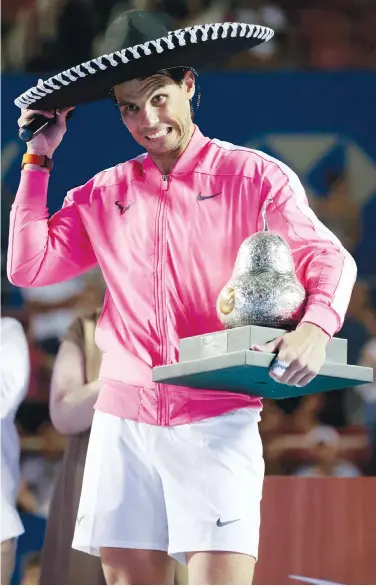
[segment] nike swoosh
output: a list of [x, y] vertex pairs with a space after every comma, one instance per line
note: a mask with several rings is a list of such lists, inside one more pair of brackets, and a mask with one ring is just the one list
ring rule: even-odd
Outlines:
[[218, 527], [222, 527], [236, 522], [239, 521], [241, 520], [239, 519], [237, 519], [224, 522], [221, 521], [219, 517], [216, 523], [216, 524]]
[[82, 517], [77, 517], [77, 521], [75, 522], [77, 522], [77, 526], [79, 526], [81, 522], [84, 517], [84, 515], [80, 516]]
[[196, 201], [201, 201], [209, 199], [216, 197], [216, 196], [221, 194], [223, 192], [219, 192], [209, 196], [202, 196], [201, 193], [198, 194], [196, 199], [198, 200]]
[[289, 578], [299, 581], [306, 582], [306, 583], [321, 586], [343, 586], [339, 583], [337, 583], [325, 580], [307, 577], [306, 576], [294, 575], [289, 575]]

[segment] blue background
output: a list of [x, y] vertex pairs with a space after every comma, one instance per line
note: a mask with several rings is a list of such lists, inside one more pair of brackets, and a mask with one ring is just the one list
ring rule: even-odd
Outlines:
[[[324, 195], [323, 174], [325, 168], [342, 167], [345, 163], [345, 142], [355, 143], [376, 165], [376, 72], [300, 72], [286, 71], [266, 73], [211, 73], [199, 77], [203, 97], [195, 120], [205, 135], [241, 145], [254, 146], [276, 156], [267, 145], [267, 135], [331, 135], [338, 137], [338, 144], [317, 164], [309, 177], [317, 195]], [[56, 211], [60, 207], [66, 191], [85, 182], [98, 171], [133, 157], [141, 152], [121, 122], [115, 105], [109, 100], [78, 107], [68, 125], [69, 130], [55, 155], [55, 167], [51, 176], [49, 202], [50, 212]], [[12, 152], [12, 163], [3, 170], [3, 182], [14, 194], [19, 180], [19, 164], [25, 146], [18, 140], [16, 121], [20, 112], [12, 101], [21, 93], [37, 82], [34, 76], [14, 76], [2, 75], [2, 151]], [[373, 194], [362, 203], [363, 223], [363, 237], [355, 253], [360, 275], [376, 275], [376, 261], [373, 257], [376, 249], [376, 180]], [[284, 161], [294, 168], [290, 161]]]

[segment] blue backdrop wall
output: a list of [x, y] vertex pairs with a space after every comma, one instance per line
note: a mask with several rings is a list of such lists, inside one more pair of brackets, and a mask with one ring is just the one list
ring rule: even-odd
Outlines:
[[[263, 150], [287, 163], [298, 173], [310, 197], [325, 197], [324, 173], [329, 169], [342, 170], [349, 178], [352, 195], [361, 206], [363, 218], [363, 234], [355, 254], [361, 274], [376, 275], [376, 124], [376, 72], [305, 73], [292, 71], [267, 73], [215, 73], [202, 75], [200, 79], [202, 98], [196, 121], [205, 135]], [[69, 124], [69, 130], [55, 156], [55, 168], [51, 176], [49, 204], [51, 212], [59, 208], [67, 190], [86, 181], [96, 172], [139, 154], [140, 150], [121, 123], [116, 107], [108, 100], [78, 108]], [[18, 140], [16, 123], [19, 111], [13, 104], [13, 99], [37, 81], [35, 77], [4, 75], [2, 80], [2, 177], [6, 195], [10, 199], [16, 190], [19, 179], [19, 164], [25, 146]]]

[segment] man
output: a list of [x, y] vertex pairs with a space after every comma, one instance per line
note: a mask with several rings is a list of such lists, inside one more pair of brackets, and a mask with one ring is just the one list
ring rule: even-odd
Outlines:
[[19, 461], [20, 452], [19, 439], [15, 423], [15, 417], [18, 407], [25, 397], [28, 387], [30, 367], [28, 346], [25, 334], [21, 325], [18, 321], [12, 318], [1, 318], [1, 584], [5, 585], [10, 583], [14, 567], [17, 538], [24, 532], [23, 526], [16, 507], [20, 476]]
[[[355, 278], [355, 263], [339, 242], [311, 213], [299, 179], [283, 164], [261, 153], [205, 137], [191, 119], [196, 80], [190, 66], [207, 62], [216, 54], [223, 57], [265, 41], [266, 32], [252, 25], [209, 25], [166, 34], [153, 16], [133, 12], [120, 18], [109, 37], [124, 48], [138, 40], [137, 48], [119, 50], [85, 65], [86, 78], [82, 66], [54, 78], [23, 94], [16, 102], [52, 117], [52, 108], [61, 106], [56, 123], [30, 140], [18, 192], [12, 212], [8, 276], [18, 286], [42, 286], [77, 276], [99, 263], [108, 288], [95, 339], [104, 356], [100, 375], [102, 383], [94, 417], [73, 547], [100, 556], [108, 584], [164, 584], [173, 582], [173, 558], [188, 563], [189, 583], [212, 584], [251, 584], [257, 554], [264, 466], [258, 424], [262, 401], [244, 395], [155, 384], [152, 380], [152, 367], [177, 361], [180, 338], [222, 329], [214, 307], [219, 292], [230, 276], [240, 243], [262, 225], [261, 209], [266, 204], [269, 228], [278, 231], [291, 245], [298, 276], [310, 296], [304, 317], [297, 330], [258, 349], [279, 352], [278, 368], [270, 373], [279, 381], [294, 385], [306, 385], [322, 367], [327, 342], [341, 326]], [[50, 161], [66, 130], [65, 118], [70, 106], [86, 98], [97, 99], [110, 90], [118, 105], [123, 123], [147, 153], [97, 175], [86, 184], [69, 192], [62, 209], [49, 220], [46, 202]], [[18, 124], [23, 127], [35, 114], [24, 109]]]
[[[368, 469], [367, 473], [372, 476], [376, 476], [376, 381], [374, 378], [373, 382], [355, 389], [361, 397], [363, 401], [364, 423], [367, 431], [370, 454]], [[374, 372], [376, 371], [376, 336], [374, 336], [368, 340], [361, 349], [358, 363], [359, 365], [373, 368]]]
[[311, 455], [312, 461], [298, 468], [295, 472], [296, 476], [315, 477], [357, 477], [361, 475], [360, 470], [352, 463], [342, 458], [340, 453], [341, 449], [340, 443], [341, 437], [334, 427], [326, 425], [316, 425], [305, 435], [304, 442]]

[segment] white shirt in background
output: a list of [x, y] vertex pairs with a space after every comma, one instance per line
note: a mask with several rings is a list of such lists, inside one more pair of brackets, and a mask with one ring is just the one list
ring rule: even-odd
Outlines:
[[[358, 468], [350, 462], [344, 461], [335, 465], [332, 472], [331, 477], [346, 478], [352, 478], [359, 477], [361, 474]], [[318, 469], [313, 465], [309, 466], [304, 466], [296, 471], [294, 475], [304, 477], [324, 477], [318, 471]]]
[[20, 445], [18, 433], [15, 424], [15, 417], [18, 407], [25, 397], [27, 392], [30, 373], [30, 364], [28, 344], [24, 331], [20, 323], [12, 318], [1, 318], [0, 384], [1, 398], [0, 410], [1, 414], [1, 542], [17, 537], [23, 533], [24, 529], [16, 507], [20, 476]]
[[61, 461], [48, 461], [42, 456], [34, 455], [36, 456], [28, 456], [21, 461], [20, 469], [22, 477], [34, 497], [37, 507], [36, 513], [47, 520], [48, 516], [57, 478], [61, 465]]

